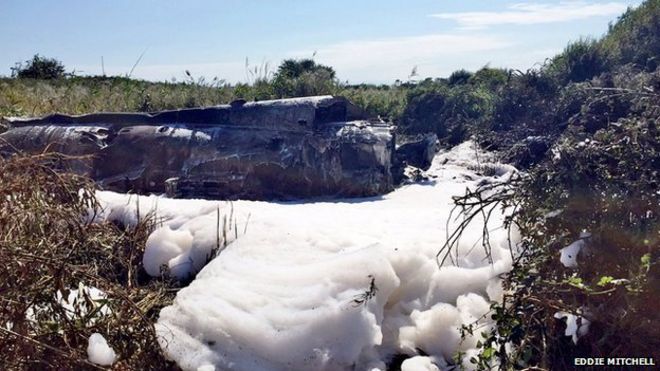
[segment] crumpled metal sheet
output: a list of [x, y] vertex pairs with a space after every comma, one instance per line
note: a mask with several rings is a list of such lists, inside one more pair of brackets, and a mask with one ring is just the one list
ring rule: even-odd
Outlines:
[[11, 129], [0, 135], [0, 152], [11, 153], [17, 150], [28, 152], [55, 151], [73, 155], [92, 155], [88, 161], [77, 160], [66, 163], [68, 169], [91, 176], [104, 188], [121, 192], [166, 193], [175, 197], [194, 197], [267, 200], [331, 196], [342, 197], [378, 195], [390, 191], [393, 187], [391, 169], [394, 147], [392, 128], [381, 122], [369, 121], [364, 113], [342, 97], [322, 96], [248, 103], [240, 101], [224, 106], [161, 112], [153, 114], [127, 113], [100, 113], [81, 116], [54, 115], [38, 119], [10, 119]]

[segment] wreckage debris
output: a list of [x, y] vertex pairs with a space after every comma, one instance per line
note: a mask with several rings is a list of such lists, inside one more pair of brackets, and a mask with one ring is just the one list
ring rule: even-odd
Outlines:
[[66, 169], [89, 176], [105, 189], [121, 192], [152, 193], [167, 193], [170, 197], [268, 200], [279, 199], [283, 200], [325, 196], [344, 197], [380, 195], [393, 189], [394, 135], [391, 127], [382, 121], [371, 120], [359, 109], [342, 97], [320, 96], [257, 102], [236, 101], [229, 105], [152, 113], [100, 113], [78, 116], [56, 114], [36, 119], [8, 119], [10, 129], [0, 135], [0, 153], [6, 156], [16, 152], [39, 153], [47, 150], [78, 156], [91, 156], [86, 159], [72, 159], [62, 166]]

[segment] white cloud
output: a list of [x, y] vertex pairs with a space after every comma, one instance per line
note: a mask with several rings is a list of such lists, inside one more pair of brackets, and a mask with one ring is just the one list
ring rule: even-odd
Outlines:
[[[445, 77], [461, 67], [474, 71], [489, 63], [492, 67], [505, 67], [526, 69], [552, 55], [556, 52], [547, 48], [524, 48], [508, 37], [476, 33], [468, 34], [453, 34], [447, 33], [377, 39], [351, 40], [319, 46], [308, 50], [284, 51], [278, 54], [250, 58], [251, 68], [263, 66], [268, 62], [270, 72], [274, 72], [281, 61], [286, 58], [308, 58], [316, 51], [315, 61], [331, 66], [337, 71], [337, 76], [343, 81], [354, 83], [392, 83], [397, 79], [406, 80], [413, 68], [417, 66], [418, 78], [433, 77]], [[179, 81], [186, 79], [185, 71], [189, 70], [195, 79], [203, 76], [208, 82], [214, 76], [232, 83], [248, 81], [244, 60], [186, 64], [150, 64], [138, 65], [133, 73], [133, 77], [156, 81], [171, 80], [173, 76]], [[125, 75], [131, 70], [131, 65], [106, 65], [105, 70], [108, 75]], [[92, 66], [75, 66], [87, 74], [101, 74], [100, 64]]]
[[511, 5], [505, 11], [466, 12], [446, 13], [431, 14], [436, 18], [454, 20], [464, 29], [480, 29], [495, 25], [509, 24], [522, 25], [563, 22], [601, 16], [617, 16], [626, 10], [627, 5], [621, 2], [611, 2], [603, 3], [579, 1], [565, 1], [555, 4], [521, 3]]
[[[368, 40], [352, 40], [324, 46], [317, 48], [316, 60], [321, 63], [333, 66], [342, 80], [348, 80], [352, 82], [392, 82], [396, 79], [405, 79], [410, 73], [414, 66], [418, 66], [420, 75], [427, 75], [441, 73], [446, 74], [452, 71], [456, 65], [455, 60], [478, 56], [482, 52], [499, 50], [512, 46], [510, 41], [494, 36], [480, 35], [431, 34], [418, 36]], [[287, 57], [307, 57], [313, 53], [309, 50], [290, 53]]]
[[[251, 67], [262, 66], [267, 62], [272, 73], [284, 58], [308, 58], [316, 51], [315, 61], [334, 67], [340, 80], [355, 83], [392, 83], [397, 79], [406, 80], [413, 68], [417, 66], [418, 78], [447, 76], [456, 69], [463, 68], [475, 70], [488, 63], [494, 66], [502, 66], [528, 68], [535, 62], [544, 59], [536, 53], [518, 50], [514, 53], [512, 49], [517, 46], [509, 39], [494, 35], [472, 34], [431, 34], [417, 36], [345, 41], [316, 47], [312, 50], [283, 51], [281, 54], [249, 59]], [[186, 78], [184, 71], [188, 70], [196, 78], [203, 76], [208, 80], [217, 77], [232, 83], [247, 81], [245, 61], [224, 61], [190, 64], [150, 64], [138, 65], [133, 73], [133, 77], [156, 81], [171, 80], [172, 76], [180, 81]], [[131, 70], [131, 65], [121, 65], [111, 66], [105, 65], [105, 70], [108, 75], [125, 75]], [[88, 74], [101, 74], [101, 64], [93, 66], [75, 66], [78, 70]]]

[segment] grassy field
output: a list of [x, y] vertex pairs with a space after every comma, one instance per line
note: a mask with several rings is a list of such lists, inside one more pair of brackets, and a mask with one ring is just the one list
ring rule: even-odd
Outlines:
[[160, 110], [214, 105], [227, 103], [234, 99], [234, 89], [227, 85], [191, 83], [156, 83], [119, 77], [72, 77], [50, 80], [5, 78], [0, 80], [0, 114], [6, 116], [40, 116], [56, 112], [71, 114], [80, 114], [103, 111], [111, 112], [132, 111], [146, 112]]

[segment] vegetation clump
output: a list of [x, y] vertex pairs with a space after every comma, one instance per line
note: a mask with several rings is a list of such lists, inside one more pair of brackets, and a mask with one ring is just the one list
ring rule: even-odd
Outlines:
[[[491, 316], [498, 324], [492, 332], [484, 333], [479, 356], [471, 359], [477, 369], [510, 368], [572, 369], [575, 357], [660, 357], [660, 337], [658, 296], [660, 292], [660, 197], [657, 180], [660, 169], [660, 132], [658, 127], [660, 114], [660, 71], [649, 64], [660, 52], [655, 46], [660, 37], [656, 23], [660, 14], [659, 1], [647, 1], [637, 9], [628, 11], [602, 40], [583, 40], [571, 45], [539, 70], [519, 75], [504, 85], [511, 95], [504, 94], [494, 112], [509, 104], [479, 131], [503, 151], [505, 158], [522, 160], [519, 148], [529, 151], [530, 134], [545, 138], [545, 147], [523, 178], [499, 185], [482, 188], [456, 200], [466, 212], [478, 207], [508, 206], [516, 210], [509, 222], [519, 227], [523, 240], [513, 251], [517, 257], [512, 270], [506, 277], [504, 303], [493, 303]], [[624, 36], [643, 35], [642, 41], [623, 58]], [[465, 334], [477, 331], [470, 326], [463, 328]], [[517, 94], [528, 96], [525, 101], [516, 99]], [[642, 23], [629, 23], [632, 18]], [[518, 88], [508, 87], [513, 82]]]
[[113, 368], [151, 370], [178, 369], [165, 359], [158, 344], [153, 325], [161, 308], [170, 303], [177, 289], [174, 282], [150, 279], [140, 265], [146, 239], [155, 221], [147, 217], [131, 228], [110, 223], [92, 223], [94, 212], [100, 206], [94, 197], [95, 185], [88, 178], [60, 171], [65, 163], [74, 159], [51, 153], [32, 156], [17, 155], [7, 159], [0, 159], [0, 259], [3, 263], [0, 269], [0, 362], [6, 370], [40, 369], [97, 369], [101, 367], [88, 361], [86, 351], [90, 334], [101, 333], [118, 356]]
[[48, 80], [61, 78], [65, 77], [65, 68], [63, 64], [56, 59], [43, 57], [37, 54], [30, 60], [25, 61], [25, 63], [18, 62], [12, 69], [12, 77], [20, 78], [41, 79]]

